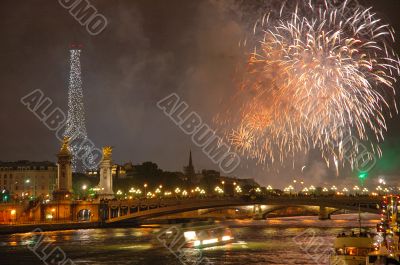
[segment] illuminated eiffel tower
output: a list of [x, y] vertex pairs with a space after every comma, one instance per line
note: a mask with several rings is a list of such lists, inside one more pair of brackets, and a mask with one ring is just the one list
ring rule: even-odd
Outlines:
[[85, 153], [89, 151], [89, 147], [81, 144], [88, 140], [85, 121], [85, 116], [82, 85], [81, 72], [80, 55], [81, 53], [80, 46], [75, 45], [70, 48], [70, 71], [68, 93], [68, 105], [67, 126], [64, 135], [71, 138], [70, 149], [72, 156], [72, 167], [74, 172], [80, 171], [83, 169], [93, 169], [90, 165], [91, 163], [83, 163], [79, 157], [82, 157]]

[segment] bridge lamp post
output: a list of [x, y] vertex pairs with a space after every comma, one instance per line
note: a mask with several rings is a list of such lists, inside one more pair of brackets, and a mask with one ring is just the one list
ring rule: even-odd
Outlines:
[[147, 183], [144, 183], [144, 193], [147, 194], [147, 185], [148, 187]]
[[325, 186], [322, 191], [322, 192], [326, 194], [327, 192], [328, 194], [328, 190]]
[[355, 195], [358, 195], [358, 193], [360, 190], [360, 189], [357, 185], [353, 187], [353, 189], [355, 193]]
[[294, 192], [294, 187], [291, 185], [289, 185], [288, 190], [289, 190], [289, 194], [292, 195], [293, 190]]
[[308, 195], [309, 189], [306, 187], [302, 189], [302, 193], [305, 195]]
[[377, 190], [379, 195], [381, 195], [383, 190], [381, 186], [377, 186], [376, 189]]
[[155, 191], [155, 194], [158, 196], [160, 196], [161, 191], [158, 187]]
[[85, 184], [83, 184], [81, 188], [82, 190], [82, 197], [86, 197], [87, 193], [86, 195], [87, 185]]
[[386, 188], [382, 191], [384, 191], [386, 195], [390, 193], [389, 189], [387, 188]]
[[346, 187], [342, 189], [342, 192], [346, 195], [348, 195], [349, 190], [348, 190]]
[[[27, 188], [24, 189], [27, 190], [28, 190], [31, 195], [34, 194], [32, 195], [36, 196], [35, 192], [36, 193], [35, 185], [37, 184], [33, 183], [33, 192], [31, 193], [31, 188], [32, 186], [30, 186], [31, 181], [30, 179], [26, 179], [25, 182], [26, 185], [27, 183]], [[35, 178], [34, 179], [35, 181]]]
[[315, 193], [316, 188], [312, 185], [309, 187], [309, 190], [312, 192], [310, 193]]
[[177, 198], [179, 196], [177, 195], [181, 192], [179, 187], [177, 187], [174, 191]]
[[224, 193], [224, 191], [218, 186], [216, 186], [214, 190], [216, 193], [220, 195]]
[[238, 194], [242, 193], [242, 190], [240, 186], [236, 186], [235, 189], [236, 193]]

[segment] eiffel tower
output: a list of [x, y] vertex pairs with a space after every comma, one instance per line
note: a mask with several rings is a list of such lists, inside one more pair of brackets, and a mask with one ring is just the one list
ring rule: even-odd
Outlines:
[[82, 145], [88, 138], [86, 129], [85, 118], [81, 72], [80, 56], [81, 52], [81, 46], [77, 45], [73, 45], [70, 50], [70, 71], [68, 93], [68, 105], [67, 124], [64, 135], [71, 138], [70, 149], [72, 156], [72, 167], [74, 172], [78, 172], [84, 169], [92, 169], [89, 161], [89, 165], [82, 163], [81, 159], [78, 158], [89, 151], [89, 146]]

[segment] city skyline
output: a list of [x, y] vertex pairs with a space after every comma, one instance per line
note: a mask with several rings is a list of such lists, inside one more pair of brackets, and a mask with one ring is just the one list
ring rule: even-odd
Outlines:
[[389, 265], [400, 264], [400, 37], [400, 0], [55, 0], [2, 0], [0, 6], [0, 129], [0, 264], [81, 264], [190, 265], [296, 264]]
[[[170, 122], [156, 106], [156, 102], [173, 92], [177, 93], [205, 120], [212, 124], [213, 115], [219, 110], [219, 103], [225, 99], [226, 92], [231, 88], [235, 65], [240, 53], [237, 43], [243, 38], [243, 21], [236, 19], [238, 7], [229, 3], [219, 4], [213, 2], [191, 3], [184, 1], [171, 2], [167, 5], [159, 1], [157, 5], [140, 1], [130, 5], [110, 5], [100, 0], [97, 7], [113, 20], [99, 36], [91, 36], [75, 21], [70, 18], [70, 14], [56, 3], [44, 6], [32, 4], [29, 14], [23, 5], [6, 3], [4, 10], [16, 9], [27, 14], [23, 18], [7, 17], [1, 29], [8, 37], [1, 45], [5, 55], [3, 67], [5, 75], [1, 77], [6, 96], [1, 99], [2, 113], [0, 120], [1, 124], [9, 124], [12, 118], [19, 123], [3, 127], [0, 160], [11, 161], [24, 159], [54, 161], [54, 151], [58, 145], [58, 139], [20, 104], [19, 99], [34, 89], [41, 89], [61, 110], [67, 111], [68, 52], [70, 43], [83, 43], [82, 60], [83, 86], [88, 134], [96, 146], [111, 145], [115, 147], [114, 157], [117, 162], [131, 161], [137, 163], [152, 161], [169, 171], [180, 170], [186, 163], [186, 154], [190, 148], [196, 158], [197, 168], [218, 169], [218, 165], [212, 162], [200, 149], [193, 145], [191, 139]], [[297, 161], [294, 169], [289, 161], [285, 166], [270, 169], [243, 158], [239, 168], [231, 174], [243, 178], [254, 178], [262, 184], [267, 184], [278, 175], [281, 185], [300, 175], [311, 182], [341, 181], [345, 178], [353, 182], [357, 175], [348, 169], [342, 169], [338, 178], [332, 168], [328, 169], [318, 155], [312, 153]], [[388, 121], [388, 131], [383, 147], [383, 158], [369, 176], [376, 180], [381, 175], [394, 180], [399, 174], [400, 168], [396, 164], [400, 144], [397, 136], [400, 131], [397, 116]], [[382, 4], [364, 0], [365, 5], [372, 5], [396, 30], [400, 29], [395, 12], [398, 1], [388, 1]], [[44, 12], [59, 16], [58, 24], [54, 26], [46, 16], [36, 16]], [[10, 52], [19, 46], [20, 53]], [[175, 16], [167, 21], [170, 16], [171, 11]], [[4, 27], [11, 24], [15, 27]], [[205, 45], [204, 38], [209, 40]]]

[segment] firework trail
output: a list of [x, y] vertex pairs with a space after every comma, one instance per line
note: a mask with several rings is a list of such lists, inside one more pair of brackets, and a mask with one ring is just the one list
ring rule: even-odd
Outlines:
[[345, 1], [340, 5], [327, 0], [320, 2], [313, 1], [299, 2], [295, 6], [283, 5], [280, 12], [268, 12], [255, 24], [252, 38], [247, 41], [247, 47], [252, 45], [247, 61], [246, 72], [240, 86], [232, 101], [227, 111], [218, 116], [217, 120], [223, 128], [226, 128], [225, 135], [237, 151], [262, 163], [267, 162], [282, 161], [299, 153], [307, 153], [312, 149], [318, 149], [328, 165], [334, 160], [336, 167], [344, 164], [346, 160], [353, 164], [357, 152], [347, 152], [350, 147], [357, 151], [357, 141], [367, 142], [376, 154], [381, 155], [378, 143], [383, 140], [386, 129], [385, 117], [397, 112], [394, 85], [399, 74], [399, 59], [391, 47], [394, 42], [394, 30], [388, 25], [383, 23], [371, 9], [358, 6], [350, 6], [350, 1]]

